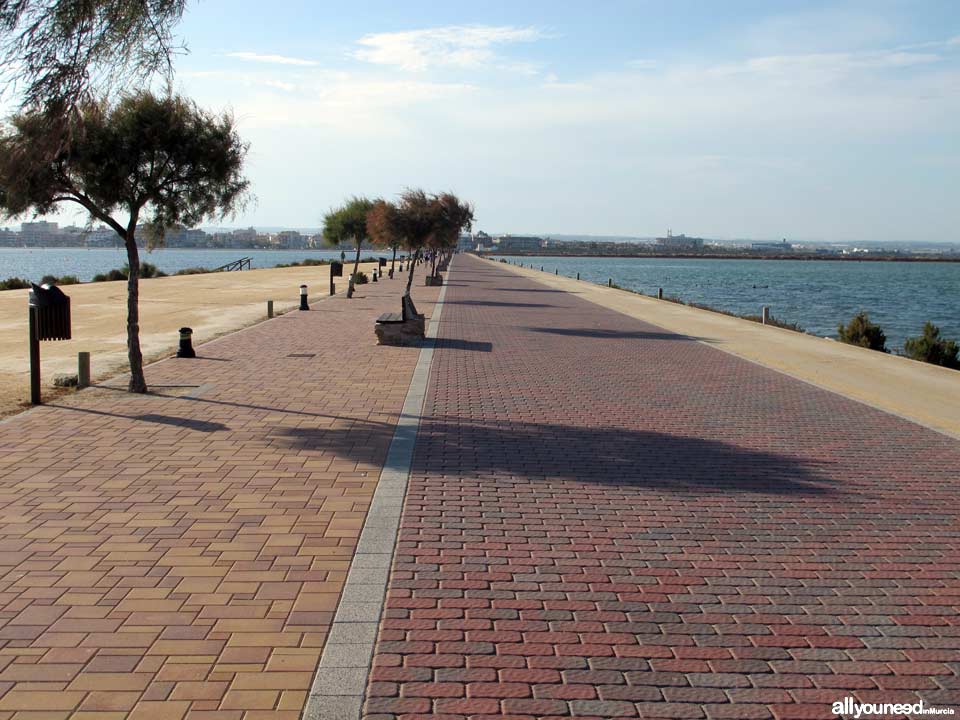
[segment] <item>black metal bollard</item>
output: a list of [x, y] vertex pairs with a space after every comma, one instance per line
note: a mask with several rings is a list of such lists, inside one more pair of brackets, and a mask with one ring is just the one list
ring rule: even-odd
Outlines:
[[299, 310], [304, 311], [309, 310], [308, 299], [308, 286], [303, 283], [300, 287], [300, 303]]
[[579, 282], [580, 278], [580, 274], [578, 271], [577, 275], [577, 279]]
[[182, 327], [179, 331], [179, 347], [176, 356], [179, 358], [195, 358], [196, 354], [192, 344], [192, 328], [186, 327]]
[[372, 271], [372, 282], [378, 282], [378, 273], [376, 269]]

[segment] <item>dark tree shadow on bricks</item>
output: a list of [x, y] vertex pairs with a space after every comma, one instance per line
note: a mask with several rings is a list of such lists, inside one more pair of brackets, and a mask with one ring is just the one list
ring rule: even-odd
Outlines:
[[455, 338], [441, 338], [436, 340], [435, 348], [440, 350], [447, 349], [453, 349], [482, 352], [492, 352], [493, 346], [491, 342], [483, 341], [473, 341]]
[[[829, 465], [711, 440], [611, 427], [582, 427], [560, 424], [544, 424], [517, 422], [488, 423], [436, 416], [421, 419], [412, 473], [456, 477], [501, 477], [503, 482], [547, 482], [573, 481], [606, 486], [645, 488], [682, 492], [703, 491], [757, 493], [779, 495], [819, 495], [841, 493], [834, 480], [826, 475]], [[319, 449], [358, 461], [370, 459], [370, 448], [389, 444], [394, 426], [371, 422], [366, 429], [364, 421], [354, 420], [350, 431], [336, 428], [274, 428], [269, 434], [272, 443], [299, 450]]]
[[553, 304], [535, 303], [512, 302], [492, 301], [470, 300], [460, 300], [456, 301], [445, 301], [444, 305], [462, 305], [471, 306], [494, 307], [521, 307], [538, 308], [561, 307]]
[[136, 415], [126, 415], [66, 405], [57, 405], [58, 409], [123, 419], [127, 420], [158, 424], [210, 433], [219, 431], [230, 430], [228, 426], [218, 422], [206, 421], [193, 418], [187, 418], [149, 413]]
[[682, 334], [663, 332], [627, 331], [622, 331], [599, 328], [574, 328], [526, 327], [522, 329], [533, 332], [573, 337], [605, 339], [673, 340], [680, 340], [695, 341], [704, 339]]
[[581, 427], [559, 424], [465, 422], [458, 418], [428, 417], [421, 421], [413, 471], [441, 475], [480, 476], [493, 473], [506, 476], [572, 480], [603, 485], [630, 486], [682, 491], [691, 489], [758, 493], [817, 495], [834, 492], [835, 481], [826, 474], [827, 464], [705, 439], [610, 427]]

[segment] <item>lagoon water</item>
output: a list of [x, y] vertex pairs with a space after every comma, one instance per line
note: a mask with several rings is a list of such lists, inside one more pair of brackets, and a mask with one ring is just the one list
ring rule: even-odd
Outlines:
[[960, 339], [960, 263], [936, 263], [825, 261], [609, 258], [504, 257], [508, 260], [574, 278], [579, 271], [582, 279], [605, 285], [610, 277], [618, 285], [650, 295], [662, 287], [665, 294], [739, 314], [758, 315], [765, 304], [776, 318], [797, 323], [815, 335], [835, 337], [838, 323], [847, 321], [862, 308], [886, 333], [890, 350], [901, 350], [906, 336], [919, 335], [926, 320], [936, 323], [945, 337]]
[[[0, 279], [19, 277], [37, 282], [44, 275], [75, 275], [82, 281], [88, 281], [96, 274], [126, 265], [126, 251], [119, 248], [0, 248]], [[161, 270], [168, 273], [191, 267], [216, 268], [244, 257], [252, 257], [252, 268], [268, 268], [309, 258], [328, 259], [340, 259], [340, 251], [231, 249], [227, 250], [192, 249], [173, 249], [161, 248], [151, 252], [141, 251], [141, 260], [155, 265]], [[361, 257], [371, 256], [372, 252], [364, 250]]]

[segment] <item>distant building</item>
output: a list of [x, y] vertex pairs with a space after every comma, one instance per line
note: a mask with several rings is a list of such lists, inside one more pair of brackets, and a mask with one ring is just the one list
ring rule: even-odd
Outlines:
[[684, 234], [673, 236], [672, 231], [668, 230], [667, 236], [655, 238], [656, 248], [673, 251], [681, 251], [702, 250], [705, 242], [703, 238], [688, 237]]
[[543, 241], [541, 237], [523, 236], [516, 236], [506, 235], [497, 238], [497, 246], [500, 251], [509, 251], [524, 252], [537, 251], [541, 249]]
[[755, 242], [751, 244], [751, 249], [762, 251], [791, 251], [793, 248], [792, 244], [788, 243], [785, 238], [780, 243], [772, 242]]
[[35, 222], [26, 222], [21, 224], [20, 236], [20, 240], [23, 245], [28, 247], [55, 246], [59, 245], [62, 238], [57, 222], [36, 221]]
[[275, 246], [280, 249], [305, 249], [307, 246], [307, 239], [298, 231], [288, 230], [290, 231], [282, 231], [275, 234], [272, 239]]

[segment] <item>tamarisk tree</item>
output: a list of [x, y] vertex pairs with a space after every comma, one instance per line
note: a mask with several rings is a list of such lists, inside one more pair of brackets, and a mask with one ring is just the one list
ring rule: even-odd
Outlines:
[[340, 207], [332, 210], [325, 215], [324, 220], [323, 237], [326, 243], [334, 246], [347, 241], [356, 245], [356, 253], [354, 267], [349, 279], [347, 297], [352, 298], [355, 288], [355, 283], [358, 271], [362, 245], [368, 237], [367, 220], [368, 214], [374, 206], [374, 202], [366, 198], [358, 197], [353, 197]]
[[159, 71], [171, 76], [172, 56], [178, 49], [171, 29], [181, 19], [187, 0], [0, 0], [0, 80], [20, 93], [22, 108], [74, 108], [92, 96], [92, 91], [121, 90], [146, 79]]
[[147, 392], [139, 334], [139, 265], [138, 228], [150, 244], [162, 244], [164, 229], [180, 225], [192, 227], [209, 218], [223, 218], [233, 213], [247, 198], [249, 183], [241, 173], [248, 146], [240, 139], [230, 114], [216, 115], [200, 110], [192, 101], [176, 96], [159, 97], [145, 92], [125, 97], [117, 103], [85, 102], [67, 116], [71, 140], [53, 153], [38, 151], [51, 148], [49, 134], [55, 131], [41, 111], [16, 114], [0, 133], [0, 211], [9, 218], [30, 214], [44, 215], [62, 203], [80, 205], [91, 217], [111, 227], [124, 242], [129, 269], [127, 284], [127, 339], [130, 373], [129, 392]]

